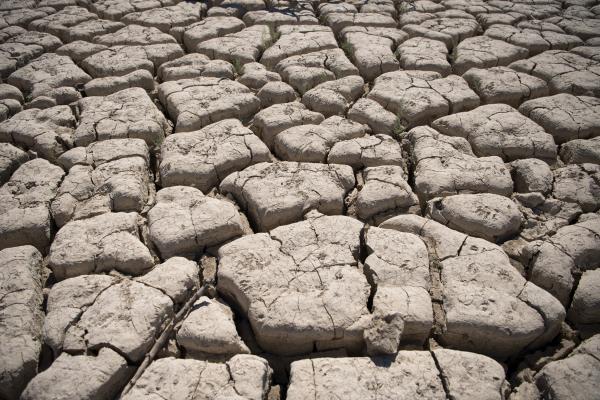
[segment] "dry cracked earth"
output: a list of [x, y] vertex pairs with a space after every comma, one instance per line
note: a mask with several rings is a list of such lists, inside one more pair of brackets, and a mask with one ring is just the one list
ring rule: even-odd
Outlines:
[[406, 399], [486, 400], [600, 399], [600, 2], [596, 0], [349, 0], [344, 2], [236, 0], [0, 0], [0, 399], [347, 400]]

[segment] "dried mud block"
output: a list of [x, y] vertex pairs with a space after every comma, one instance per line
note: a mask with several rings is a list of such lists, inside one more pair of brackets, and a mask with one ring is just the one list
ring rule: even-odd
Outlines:
[[18, 399], [21, 393], [27, 384], [37, 373], [39, 356], [41, 352], [41, 339], [44, 314], [42, 309], [44, 280], [42, 266], [42, 256], [33, 246], [21, 246], [0, 250], [0, 307], [0, 339], [2, 343], [0, 350], [0, 396], [7, 399]]
[[163, 187], [182, 185], [195, 187], [207, 193], [229, 174], [243, 169], [250, 165], [270, 160], [270, 153], [266, 145], [237, 119], [226, 119], [209, 125], [198, 131], [184, 132], [169, 136], [161, 145], [161, 160], [159, 168], [161, 183]]
[[452, 137], [443, 135], [429, 127], [418, 127], [409, 132], [408, 137], [412, 151], [412, 160], [415, 167], [415, 190], [419, 198], [426, 201], [435, 197], [464, 193], [490, 193], [508, 196], [513, 192], [513, 183], [509, 170], [500, 157], [495, 156], [485, 157], [476, 157], [466, 139], [459, 137]]
[[148, 213], [149, 238], [154, 243], [163, 259], [178, 255], [185, 256], [201, 254], [206, 247], [218, 245], [242, 234], [243, 230], [241, 218], [237, 210], [233, 204], [227, 201], [205, 196], [198, 189], [182, 186], [174, 186], [157, 191], [156, 204]]
[[224, 119], [231, 118], [246, 119], [255, 114], [260, 108], [260, 100], [246, 86], [234, 81], [209, 77], [164, 82], [159, 86], [158, 93], [161, 102], [167, 110], [170, 117], [176, 121], [175, 132], [186, 132], [196, 130]]
[[379, 228], [393, 229], [403, 232], [418, 234], [427, 245], [431, 262], [438, 264], [441, 272], [439, 276], [442, 293], [443, 325], [440, 340], [443, 345], [451, 348], [480, 353], [499, 359], [505, 359], [515, 355], [526, 349], [532, 349], [546, 344], [556, 336], [565, 317], [565, 311], [561, 304], [549, 293], [532, 283], [525, 280], [511, 264], [508, 257], [500, 247], [485, 240], [464, 235], [432, 220], [412, 215], [403, 215], [386, 220]]
[[51, 241], [54, 228], [50, 211], [50, 203], [56, 196], [60, 183], [64, 176], [64, 171], [60, 168], [43, 159], [34, 159], [23, 164], [14, 172], [9, 181], [0, 188], [0, 249], [25, 245], [32, 245], [45, 254]]
[[97, 356], [61, 354], [52, 364], [49, 368], [38, 375], [29, 383], [21, 398], [29, 400], [48, 400], [62, 398], [114, 398], [126, 384], [132, 373], [132, 368], [127, 365], [127, 361], [120, 355], [109, 348], [101, 348]]
[[[164, 398], [199, 396], [206, 399], [229, 398], [240, 398], [252, 400], [260, 400], [266, 398], [269, 391], [272, 371], [265, 359], [252, 355], [237, 355], [224, 363], [211, 363], [204, 361], [186, 359], [164, 358], [154, 361], [144, 373], [129, 392], [124, 396], [123, 400], [139, 400], [157, 397]], [[163, 385], [157, 386], [155, 382], [163, 382]]]
[[575, 95], [597, 96], [600, 95], [600, 63], [567, 51], [559, 50], [549, 50], [528, 59], [517, 61], [509, 65], [509, 67], [519, 72], [524, 72], [545, 80], [548, 84], [551, 94], [564, 93], [569, 93]]
[[523, 102], [529, 100], [536, 98], [544, 97], [549, 95], [549, 91], [547, 83], [543, 80], [522, 72], [518, 72], [506, 67], [493, 67], [488, 69], [472, 68], [462, 75], [469, 85], [481, 99], [482, 104], [504, 103], [516, 108]]
[[[59, 230], [51, 246], [48, 264], [54, 273], [56, 280], [60, 280], [85, 274], [98, 273], [114, 270], [127, 274], [139, 275], [147, 271], [154, 265], [154, 261], [148, 249], [140, 239], [140, 232], [143, 221], [137, 213], [106, 213], [91, 218], [69, 222]], [[82, 236], [86, 238], [85, 242], [81, 241]]]
[[60, 157], [67, 164], [73, 164], [63, 181], [55, 198], [52, 203], [51, 210], [54, 219], [59, 228], [72, 220], [83, 219], [104, 213], [113, 212], [136, 212], [140, 213], [147, 210], [154, 197], [154, 187], [149, 166], [150, 155], [147, 146], [142, 139], [113, 139], [100, 142], [94, 142], [86, 148], [75, 148], [64, 154]]
[[494, 156], [500, 157], [505, 161], [527, 158], [535, 158], [546, 160], [551, 163], [556, 159], [557, 149], [553, 137], [535, 122], [524, 116], [511, 106], [502, 104], [494, 104], [481, 106], [471, 111], [458, 113], [437, 119], [431, 124], [432, 128], [446, 135], [465, 138], [470, 144], [475, 155], [479, 157]]
[[[351, 168], [344, 165], [303, 163], [282, 161], [274, 163], [258, 163], [239, 172], [232, 173], [223, 180], [219, 189], [224, 193], [231, 193], [238, 203], [247, 213], [250, 220], [259, 231], [267, 231], [280, 225], [287, 224], [301, 220], [303, 215], [309, 211], [314, 209], [324, 214], [333, 215], [343, 214], [345, 195], [354, 187], [355, 179]], [[282, 191], [283, 186], [286, 190]]]
[[466, 111], [477, 107], [480, 103], [479, 97], [469, 87], [466, 81], [461, 77], [454, 75], [443, 78], [437, 72], [423, 71], [397, 71], [381, 75], [375, 80], [373, 88], [366, 98], [376, 101], [387, 110], [397, 115], [399, 122], [403, 127], [408, 128], [428, 123], [439, 117], [462, 111]]
[[432, 352], [424, 351], [400, 351], [396, 355], [375, 357], [335, 358], [306, 359], [294, 362], [291, 366], [290, 384], [287, 395], [289, 400], [297, 400], [315, 397], [374, 400], [380, 396], [387, 397], [444, 399], [448, 395], [457, 398], [481, 398], [499, 400], [503, 398], [502, 389], [507, 384], [502, 366], [486, 356], [459, 351], [440, 349]]
[[0, 141], [12, 143], [29, 150], [34, 151], [38, 155], [52, 161], [56, 161], [58, 157], [70, 148], [73, 143], [73, 135], [75, 131], [76, 123], [76, 119], [69, 106], [57, 106], [44, 109], [38, 109], [34, 108], [25, 110], [16, 114], [16, 115], [0, 124]]
[[235, 300], [236, 304], [247, 316], [261, 348], [277, 354], [291, 355], [311, 352], [316, 345], [318, 349], [341, 348], [361, 348], [363, 324], [371, 317], [366, 307], [369, 294], [369, 286], [357, 263], [362, 222], [343, 216], [319, 216], [304, 221], [276, 228], [270, 232], [246, 236], [221, 247], [219, 251], [218, 282], [217, 289], [226, 296]]
[[543, 127], [546, 131], [554, 136], [556, 143], [561, 144], [574, 139], [587, 139], [600, 135], [600, 99], [587, 96], [574, 96], [570, 94], [557, 94], [557, 95], [531, 100], [526, 102], [519, 107], [519, 111], [529, 118]]
[[144, 89], [140, 88], [130, 88], [105, 96], [86, 97], [78, 102], [80, 117], [80, 122], [74, 134], [74, 143], [78, 146], [87, 146], [93, 142], [120, 138], [143, 139], [150, 148], [159, 145], [170, 132], [170, 127], [168, 121], [158, 109]]

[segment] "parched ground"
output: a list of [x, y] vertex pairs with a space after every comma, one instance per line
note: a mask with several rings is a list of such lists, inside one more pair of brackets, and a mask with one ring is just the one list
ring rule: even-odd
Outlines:
[[0, 400], [114, 399], [133, 400], [331, 400], [434, 399], [457, 400], [600, 400], [600, 0], [289, 0], [0, 0]]

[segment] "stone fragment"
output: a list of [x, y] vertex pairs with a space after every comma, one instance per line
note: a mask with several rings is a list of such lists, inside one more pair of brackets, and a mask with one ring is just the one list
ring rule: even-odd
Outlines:
[[[225, 194], [230, 193], [245, 211], [257, 230], [264, 232], [276, 227], [301, 220], [302, 216], [311, 210], [317, 210], [323, 214], [334, 215], [343, 213], [345, 196], [354, 186], [355, 180], [351, 167], [332, 164], [320, 164], [289, 162], [255, 164], [239, 172], [232, 173], [223, 180], [219, 189]], [[285, 191], [281, 191], [281, 187], [286, 187]]]
[[226, 201], [204, 196], [200, 190], [194, 188], [182, 186], [174, 186], [157, 191], [156, 204], [148, 213], [149, 238], [154, 243], [163, 259], [178, 255], [185, 256], [201, 254], [206, 247], [217, 245], [243, 234], [241, 218], [234, 205]]
[[177, 343], [181, 346], [185, 348], [189, 355], [201, 355], [205, 354], [216, 355], [223, 355], [248, 354], [250, 351], [238, 334], [236, 328], [234, 321], [234, 315], [232, 311], [224, 302], [203, 296], [198, 299], [194, 304], [191, 312], [183, 321], [177, 335]]
[[46, 311], [47, 313], [44, 323], [43, 335], [44, 342], [52, 351], [54, 356], [58, 357], [62, 351], [65, 334], [73, 322], [78, 320], [83, 312], [94, 302], [98, 295], [117, 282], [118, 278], [105, 275], [84, 275], [65, 280], [54, 284], [48, 295]]
[[[135, 213], [107, 213], [86, 219], [69, 222], [59, 230], [52, 244], [48, 263], [58, 281], [60, 280], [84, 274], [105, 272], [113, 269], [126, 274], [138, 275], [147, 271], [154, 265], [153, 259], [148, 249], [140, 239], [140, 231], [142, 223], [140, 216]], [[87, 239], [81, 242], [82, 237]]]
[[517, 71], [527, 73], [542, 79], [548, 83], [549, 89], [551, 94], [563, 93], [569, 93], [575, 95], [596, 96], [600, 95], [600, 63], [567, 51], [559, 50], [549, 50], [528, 59], [514, 62], [508, 66]]
[[42, 256], [33, 246], [21, 246], [0, 250], [0, 339], [2, 343], [0, 347], [0, 397], [7, 399], [18, 399], [21, 393], [31, 378], [36, 375], [41, 348], [42, 327], [44, 314], [42, 309], [44, 280], [42, 268]]
[[43, 159], [34, 159], [23, 164], [14, 172], [9, 181], [0, 188], [0, 249], [25, 245], [32, 245], [45, 254], [51, 241], [52, 234], [54, 229], [50, 212], [50, 203], [56, 195], [65, 171]]
[[463, 138], [445, 136], [428, 127], [418, 127], [409, 132], [408, 137], [412, 151], [412, 161], [415, 168], [415, 191], [421, 200], [426, 201], [435, 197], [464, 193], [491, 193], [506, 196], [512, 194], [513, 184], [509, 170], [499, 157], [495, 156], [487, 157], [475, 157], [468, 142]]
[[469, 110], [479, 105], [479, 97], [472, 91], [461, 77], [454, 75], [443, 78], [437, 72], [421, 71], [397, 71], [384, 74], [377, 78], [372, 89], [366, 97], [379, 103], [389, 111], [397, 115], [400, 124], [407, 129], [430, 122], [439, 117], [453, 113]]
[[223, 179], [232, 172], [241, 170], [252, 164], [270, 161], [270, 153], [268, 149], [249, 129], [244, 127], [238, 119], [226, 119], [219, 122], [209, 125], [198, 131], [185, 132], [169, 136], [161, 146], [161, 160], [159, 168], [161, 183], [163, 187], [182, 185], [195, 187], [207, 193]]
[[365, 342], [367, 355], [374, 356], [388, 354], [395, 354], [398, 350], [398, 348], [404, 328], [404, 320], [398, 315], [393, 315], [386, 318], [374, 315], [368, 328], [364, 330], [363, 335]]
[[543, 128], [508, 105], [499, 104], [481, 106], [471, 111], [458, 113], [437, 119], [431, 124], [432, 128], [446, 135], [464, 138], [469, 142], [474, 154], [479, 157], [497, 156], [506, 161], [525, 158], [536, 158], [553, 162], [557, 155], [557, 149], [551, 134], [545, 132]]
[[[204, 361], [186, 359], [164, 358], [154, 361], [142, 375], [130, 391], [124, 396], [122, 400], [139, 400], [151, 398], [175, 398], [180, 396], [184, 398], [223, 399], [235, 398], [253, 400], [265, 399], [269, 391], [272, 371], [267, 361], [254, 355], [237, 355], [224, 363], [211, 363]], [[156, 384], [161, 381], [161, 385]]]
[[547, 83], [543, 80], [522, 72], [518, 72], [506, 67], [493, 67], [488, 69], [472, 68], [462, 75], [469, 85], [481, 99], [482, 104], [504, 103], [516, 108], [523, 102], [529, 100], [550, 95]]
[[14, 100], [20, 103], [24, 102], [24, 97], [20, 90], [13, 86], [8, 84], [2, 83], [0, 86], [0, 99], [5, 100]]
[[184, 132], [196, 130], [215, 122], [228, 118], [247, 119], [260, 109], [260, 101], [246, 86], [234, 81], [209, 77], [164, 82], [159, 86], [158, 93], [161, 102], [167, 110], [170, 117], [176, 121], [175, 132]]
[[97, 356], [79, 355], [73, 356], [67, 353], [62, 353], [52, 364], [49, 368], [38, 375], [31, 381], [20, 398], [24, 400], [48, 400], [72, 398], [114, 398], [126, 384], [133, 371], [127, 364], [126, 360], [116, 352], [108, 348], [101, 348]]
[[165, 117], [158, 109], [146, 92], [141, 88], [130, 88], [105, 96], [86, 97], [78, 102], [80, 117], [80, 122], [74, 134], [74, 143], [78, 146], [86, 146], [95, 141], [126, 138], [135, 139], [143, 139], [150, 148], [159, 145], [170, 132], [170, 127]]
[[362, 223], [349, 217], [319, 215], [304, 221], [277, 228], [268, 233], [262, 233], [246, 236], [219, 248], [218, 287], [219, 292], [234, 299], [237, 305], [248, 318], [260, 347], [276, 354], [291, 355], [311, 352], [316, 345], [318, 349], [361, 347], [362, 341], [362, 330], [369, 313], [366, 307], [369, 291], [369, 286], [357, 263]]
[[557, 144], [561, 144], [574, 139], [587, 139], [600, 135], [600, 100], [594, 97], [582, 96], [574, 96], [570, 94], [559, 94], [528, 101], [519, 107], [519, 111], [529, 118], [540, 125], [549, 133], [553, 135]]

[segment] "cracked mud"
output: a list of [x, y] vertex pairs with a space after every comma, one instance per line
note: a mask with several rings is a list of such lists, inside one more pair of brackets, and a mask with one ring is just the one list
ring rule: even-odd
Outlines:
[[600, 398], [600, 6], [599, 0], [0, 0], [0, 400], [90, 399], [323, 400], [439, 399], [444, 400], [592, 400]]

